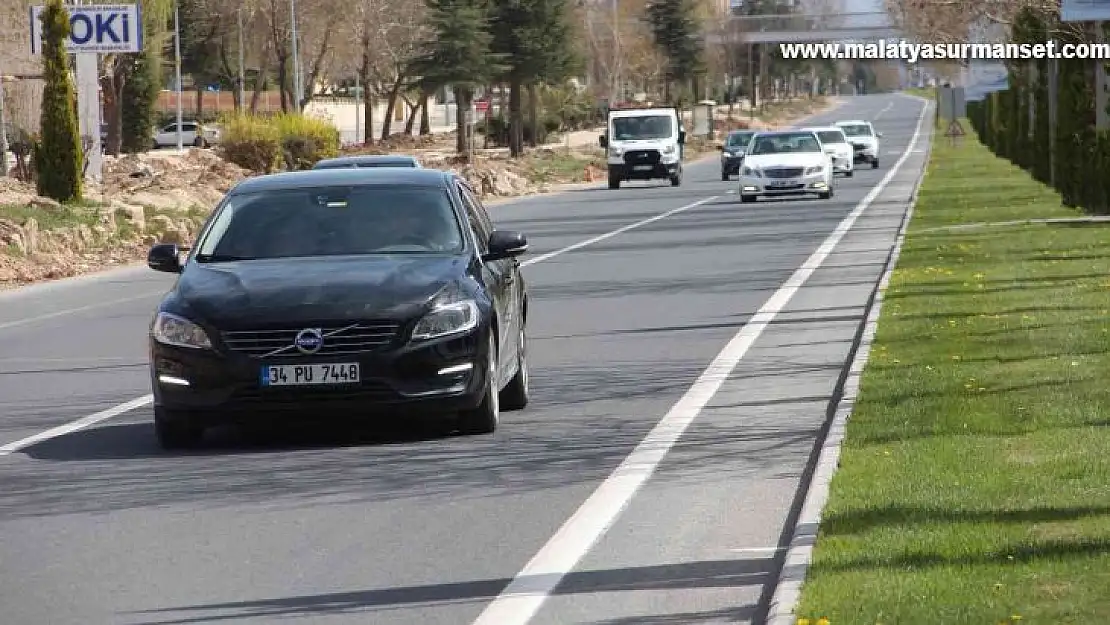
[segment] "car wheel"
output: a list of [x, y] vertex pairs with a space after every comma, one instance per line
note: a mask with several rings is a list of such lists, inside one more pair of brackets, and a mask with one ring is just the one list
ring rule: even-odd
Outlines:
[[727, 172], [727, 171], [722, 170], [721, 175], [721, 180], [724, 181], [728, 181], [730, 177], [730, 176]]
[[854, 173], [854, 169], [850, 169], [845, 172], [845, 177], [853, 177]]
[[461, 433], [469, 435], [494, 433], [499, 423], [499, 392], [496, 381], [498, 356], [497, 355], [497, 346], [491, 331], [489, 342], [485, 395], [481, 403], [476, 408], [465, 411], [460, 415], [458, 427]]
[[170, 411], [156, 406], [154, 410], [154, 423], [156, 437], [160, 446], [166, 450], [188, 449], [197, 447], [203, 440], [204, 428], [191, 422], [186, 414]]
[[876, 159], [872, 161], [872, 169], [878, 169], [879, 167], [879, 161], [880, 160]]
[[610, 176], [608, 179], [608, 189], [619, 189], [620, 185], [620, 179]]
[[527, 360], [526, 333], [522, 326], [519, 336], [518, 361], [517, 372], [500, 394], [499, 401], [501, 409], [508, 411], [522, 410], [529, 404], [529, 374]]
[[676, 187], [680, 186], [681, 182], [681, 173], [673, 175], [669, 177], [671, 186]]

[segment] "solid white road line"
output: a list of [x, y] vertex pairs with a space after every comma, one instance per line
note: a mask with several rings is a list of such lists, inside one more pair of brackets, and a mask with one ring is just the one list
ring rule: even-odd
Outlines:
[[[0, 457], [4, 456], [45, 440], [72, 433], [100, 422], [148, 405], [152, 402], [152, 395], [146, 395], [23, 439], [18, 440], [0, 447]], [[524, 261], [521, 266], [533, 265], [614, 237], [618, 235], [697, 207], [716, 199], [721, 196], [710, 196], [605, 233]], [[101, 306], [142, 299], [152, 295], [148, 294], [60, 312], [57, 313], [0, 325], [0, 329], [51, 317], [94, 308]]]
[[604, 481], [475, 620], [471, 625], [526, 625], [561, 581], [609, 528], [726, 380], [758, 338], [809, 278], [823, 263], [865, 210], [887, 186], [905, 162], [918, 139], [928, 106], [923, 106], [915, 131], [904, 153], [887, 174], [857, 205], [816, 250], [765, 303], [761, 309], [735, 335], [688, 390], [627, 457]]
[[0, 456], [7, 455], [26, 447], [49, 439], [65, 435], [82, 429], [94, 424], [150, 404], [154, 396], [146, 395], [57, 427], [23, 439], [16, 441], [0, 447]]

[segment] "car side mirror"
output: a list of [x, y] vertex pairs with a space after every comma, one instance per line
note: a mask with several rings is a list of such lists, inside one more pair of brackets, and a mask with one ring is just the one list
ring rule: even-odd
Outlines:
[[878, 138], [882, 138], [883, 137], [883, 133], [881, 132], [877, 132], [876, 135]]
[[599, 137], [599, 146], [602, 148], [607, 148], [608, 146], [608, 140], [607, 136], [603, 135], [602, 135], [600, 136]]
[[179, 258], [180, 250], [178, 245], [170, 243], [156, 244], [148, 251], [147, 261], [148, 267], [156, 271], [171, 273], [180, 273], [183, 269]]
[[515, 231], [505, 230], [496, 230], [491, 233], [488, 243], [488, 252], [482, 257], [482, 261], [491, 261], [520, 256], [528, 251], [528, 243], [524, 234]]
[[684, 131], [679, 131], [677, 141], [678, 144], [684, 144], [685, 142], [686, 136], [686, 132]]

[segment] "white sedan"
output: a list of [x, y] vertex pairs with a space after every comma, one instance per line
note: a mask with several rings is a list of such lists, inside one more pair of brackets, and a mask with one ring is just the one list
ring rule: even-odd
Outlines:
[[832, 160], [816, 134], [808, 130], [761, 132], [753, 137], [741, 168], [739, 182], [739, 193], [742, 202], [754, 202], [760, 197], [776, 197], [815, 194], [822, 199], [831, 199], [834, 194], [834, 177]]
[[837, 126], [828, 127], [806, 128], [815, 133], [832, 160], [834, 173], [839, 173], [851, 178], [854, 174], [854, 158], [853, 147], [842, 130]]

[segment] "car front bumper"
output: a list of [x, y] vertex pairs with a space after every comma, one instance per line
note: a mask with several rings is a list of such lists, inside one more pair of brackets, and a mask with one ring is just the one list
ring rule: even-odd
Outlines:
[[877, 153], [875, 148], [871, 146], [864, 146], [862, 147], [854, 147], [853, 152], [853, 158], [854, 162], [869, 162], [875, 160], [877, 157]]
[[[430, 342], [424, 345], [390, 348], [348, 356], [318, 356], [288, 355], [261, 359], [231, 352], [189, 349], [150, 342], [150, 367], [155, 406], [177, 413], [185, 413], [198, 424], [206, 425], [279, 416], [302, 416], [314, 419], [326, 419], [339, 413], [376, 414], [418, 414], [453, 413], [477, 407], [484, 397], [487, 375], [485, 329], [459, 337]], [[314, 385], [265, 387], [260, 383], [264, 366], [358, 363], [361, 381], [353, 384]]]
[[832, 157], [833, 169], [835, 173], [845, 173], [853, 170], [853, 165], [854, 159], [850, 156], [838, 155]]
[[824, 174], [814, 174], [788, 179], [778, 179], [749, 176], [741, 176], [739, 183], [739, 191], [741, 195], [750, 196], [764, 196], [768, 197], [824, 193], [829, 191], [830, 187]]

